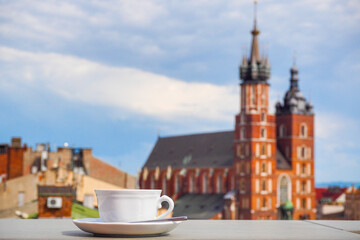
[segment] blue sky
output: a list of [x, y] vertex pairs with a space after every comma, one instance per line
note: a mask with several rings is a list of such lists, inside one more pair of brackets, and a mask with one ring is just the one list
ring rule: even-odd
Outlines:
[[[249, 51], [253, 21], [253, 2], [249, 0], [141, 1], [0, 1], [0, 114], [0, 142], [9, 142], [12, 136], [21, 136], [25, 142], [31, 146], [41, 142], [50, 142], [52, 146], [61, 146], [65, 142], [76, 147], [92, 147], [94, 155], [135, 175], [146, 159], [156, 141], [158, 132], [162, 136], [233, 129], [235, 115], [239, 110], [238, 68], [242, 55]], [[316, 115], [316, 181], [360, 181], [360, 148], [358, 137], [360, 133], [360, 1], [333, 1], [329, 0], [283, 1], [260, 0], [258, 4], [258, 22], [261, 48], [269, 56], [272, 68], [271, 85], [271, 104], [282, 98], [289, 85], [289, 70], [296, 52], [296, 63], [299, 69], [300, 87], [305, 96], [314, 103]]]

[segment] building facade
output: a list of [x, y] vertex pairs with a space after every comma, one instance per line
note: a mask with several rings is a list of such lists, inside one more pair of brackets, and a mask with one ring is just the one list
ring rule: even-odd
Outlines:
[[[139, 176], [139, 184], [142, 189], [162, 189], [164, 194], [171, 196], [186, 206], [196, 205], [191, 211], [207, 211], [211, 208], [216, 208], [217, 204], [223, 204], [216, 213], [212, 211], [213, 217], [206, 218], [245, 219], [285, 219], [284, 213], [290, 208], [292, 219], [315, 219], [316, 213], [315, 205], [314, 170], [314, 116], [312, 104], [305, 99], [299, 88], [298, 68], [294, 65], [290, 71], [290, 86], [284, 97], [282, 102], [277, 102], [275, 115], [269, 112], [269, 82], [271, 69], [267, 56], [261, 56], [259, 48], [259, 32], [255, 19], [252, 34], [251, 50], [249, 56], [243, 56], [240, 68], [240, 111], [235, 117], [235, 126], [233, 131], [159, 138], [152, 152], [143, 167]], [[216, 201], [215, 205], [203, 205], [199, 199], [203, 199], [203, 194], [209, 194], [208, 199], [214, 194], [223, 194], [224, 202]], [[193, 218], [202, 218], [200, 213]], [[186, 203], [181, 199], [189, 199]]]

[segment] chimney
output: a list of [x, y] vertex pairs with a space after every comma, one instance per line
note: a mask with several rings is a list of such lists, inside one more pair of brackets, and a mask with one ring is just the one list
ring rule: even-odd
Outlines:
[[17, 148], [21, 148], [21, 137], [13, 137], [11, 140], [11, 147]]

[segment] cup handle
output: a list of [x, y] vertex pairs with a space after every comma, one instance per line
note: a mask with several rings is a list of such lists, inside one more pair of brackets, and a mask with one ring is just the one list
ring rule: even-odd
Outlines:
[[156, 219], [163, 219], [167, 216], [172, 212], [174, 207], [174, 203], [172, 199], [169, 197], [165, 195], [163, 195], [163, 196], [159, 198], [158, 202], [160, 207], [159, 208], [161, 207], [161, 203], [165, 201], [168, 202], [169, 206], [169, 207], [166, 212], [157, 217]]

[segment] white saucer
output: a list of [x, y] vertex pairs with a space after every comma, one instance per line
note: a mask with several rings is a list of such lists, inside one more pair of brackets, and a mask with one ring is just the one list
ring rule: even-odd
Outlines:
[[174, 222], [168, 221], [170, 222], [158, 222], [136, 223], [110, 222], [104, 222], [99, 218], [85, 218], [83, 219], [74, 219], [73, 221], [75, 225], [83, 231], [95, 234], [101, 234], [124, 235], [154, 235], [166, 233], [172, 230], [179, 225], [181, 221]]

